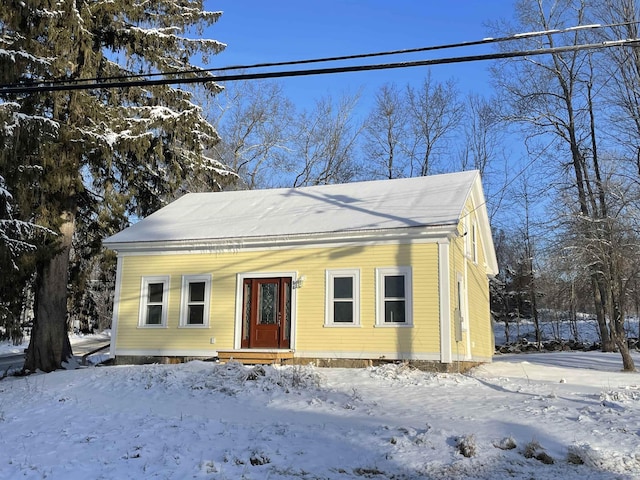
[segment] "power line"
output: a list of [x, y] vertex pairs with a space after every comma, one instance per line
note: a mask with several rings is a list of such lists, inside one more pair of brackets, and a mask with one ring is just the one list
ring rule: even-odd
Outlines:
[[322, 68], [302, 70], [295, 70], [214, 76], [183, 78], [166, 78], [155, 80], [120, 81], [110, 82], [98, 82], [78, 84], [44, 85], [8, 87], [0, 87], [0, 95], [21, 94], [62, 91], [157, 86], [164, 85], [218, 82], [294, 77], [364, 71], [370, 71], [447, 64], [451, 64], [522, 57], [526, 57], [586, 50], [595, 50], [605, 48], [627, 46], [640, 46], [640, 38], [586, 44], [529, 50], [456, 57], [448, 57], [436, 59], [377, 64]]
[[241, 65], [212, 68], [202, 68], [143, 74], [137, 74], [77, 79], [65, 79], [40, 82], [24, 82], [2, 85], [1, 88], [37, 85], [41, 86], [83, 82], [100, 82], [141, 78], [150, 78], [159, 76], [200, 74], [210, 72], [220, 72], [234, 70], [246, 71], [251, 69], [333, 62], [358, 59], [442, 50], [457, 48], [492, 44], [538, 37], [591, 29], [606, 28], [635, 24], [640, 22], [626, 22], [604, 25], [599, 24], [581, 25], [559, 29], [519, 33], [493, 38], [484, 38], [480, 40], [467, 41], [430, 46], [370, 53], [309, 59]]

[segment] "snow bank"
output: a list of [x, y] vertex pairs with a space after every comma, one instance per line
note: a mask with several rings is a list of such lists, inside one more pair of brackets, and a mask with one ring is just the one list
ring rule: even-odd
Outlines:
[[0, 478], [57, 479], [115, 478], [298, 479], [409, 479], [442, 478], [630, 479], [640, 477], [640, 375], [619, 373], [619, 358], [596, 352], [504, 356], [466, 375], [422, 372], [402, 364], [362, 369], [324, 369], [309, 367], [246, 367], [234, 362], [226, 365], [196, 361], [179, 365], [96, 367], [24, 377], [9, 377], [0, 382]]

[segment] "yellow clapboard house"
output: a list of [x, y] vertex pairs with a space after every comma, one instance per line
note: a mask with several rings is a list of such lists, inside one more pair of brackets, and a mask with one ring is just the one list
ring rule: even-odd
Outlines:
[[490, 313], [488, 277], [497, 274], [497, 265], [479, 172], [471, 171], [433, 176], [297, 188], [188, 194], [105, 241], [106, 246], [118, 252], [117, 272], [110, 355], [118, 362], [177, 361], [194, 358], [255, 362], [280, 361], [326, 365], [356, 365], [382, 361], [407, 361], [444, 368], [491, 361], [494, 347]]

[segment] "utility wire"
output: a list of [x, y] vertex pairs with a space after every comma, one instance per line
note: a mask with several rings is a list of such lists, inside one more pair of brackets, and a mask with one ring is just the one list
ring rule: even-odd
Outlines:
[[479, 40], [466, 41], [439, 45], [360, 54], [278, 62], [272, 62], [247, 65], [240, 65], [212, 68], [201, 68], [186, 70], [176, 70], [172, 72], [125, 75], [95, 78], [54, 80], [42, 82], [25, 82], [1, 85], [0, 88], [8, 88], [35, 85], [42, 86], [64, 84], [71, 82], [91, 82], [95, 83], [141, 78], [150, 78], [159, 76], [200, 74], [210, 72], [220, 72], [234, 70], [245, 71], [258, 68], [264, 68], [332, 62], [386, 56], [407, 54], [492, 44], [538, 37], [548, 35], [552, 35], [582, 30], [616, 27], [634, 24], [639, 22], [624, 22], [604, 25], [599, 24], [581, 25], [560, 29], [520, 33], [494, 38], [490, 37]]
[[0, 87], [0, 95], [21, 94], [44, 92], [119, 88], [156, 86], [163, 85], [234, 81], [292, 77], [364, 71], [368, 71], [448, 64], [544, 55], [585, 50], [593, 50], [605, 48], [625, 46], [640, 46], [640, 38], [578, 45], [519, 51], [503, 52], [488, 54], [402, 62], [339, 67], [332, 67], [303, 70], [296, 70], [200, 77], [182, 78], [166, 78], [155, 80], [120, 81], [110, 82], [99, 82], [79, 84], [44, 85], [9, 87]]

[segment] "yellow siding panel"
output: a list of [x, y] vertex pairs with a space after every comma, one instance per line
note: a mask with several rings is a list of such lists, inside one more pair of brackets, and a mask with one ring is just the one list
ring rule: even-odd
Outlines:
[[[469, 238], [471, 225], [475, 222], [477, 227], [480, 223], [476, 220], [474, 204], [469, 200], [465, 208], [468, 213], [466, 218], [461, 219], [458, 230], [459, 236], [452, 240], [450, 252], [451, 278], [451, 304], [452, 332], [451, 347], [453, 352], [463, 358], [468, 358], [484, 360], [491, 358], [493, 354], [493, 334], [490, 314], [489, 285], [485, 267], [484, 245], [480, 233], [476, 234], [477, 250], [477, 257], [474, 263], [470, 249], [471, 243]], [[465, 285], [467, 309], [468, 332], [464, 332], [460, 342], [455, 342], [455, 317], [454, 313], [457, 306], [457, 282], [458, 274], [462, 274], [465, 280]], [[467, 339], [468, 333], [472, 338]]]
[[[345, 246], [322, 248], [276, 249], [260, 251], [233, 251], [214, 253], [195, 253], [130, 256], [123, 256], [117, 336], [117, 351], [214, 351], [234, 348], [236, 321], [236, 290], [238, 273], [296, 272], [305, 278], [304, 285], [295, 291], [297, 302], [294, 349], [310, 356], [324, 352], [356, 352], [364, 356], [375, 357], [380, 353], [401, 352], [401, 357], [408, 358], [414, 355], [435, 354], [439, 352], [438, 252], [436, 243]], [[413, 292], [413, 327], [375, 327], [376, 281], [375, 268], [411, 265]], [[360, 270], [360, 304], [361, 326], [347, 328], [325, 327], [325, 269], [356, 268]], [[208, 328], [179, 328], [180, 300], [182, 275], [212, 274], [210, 321]], [[170, 275], [170, 284], [167, 328], [138, 328], [142, 276]], [[210, 338], [215, 338], [215, 344], [211, 344]]]

